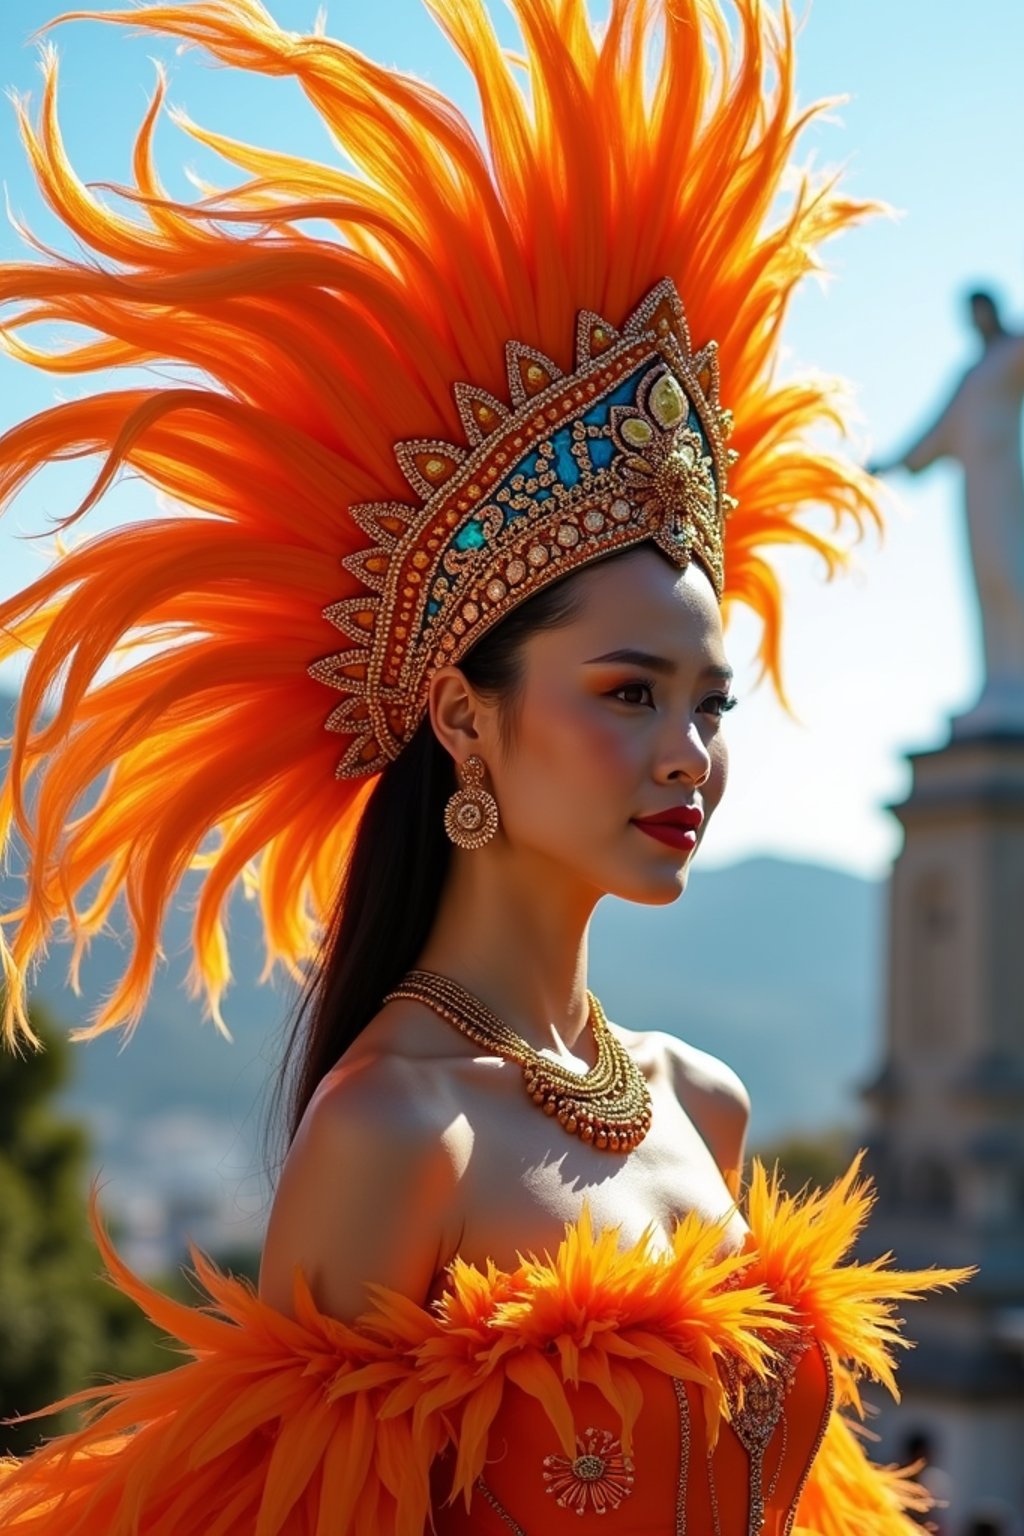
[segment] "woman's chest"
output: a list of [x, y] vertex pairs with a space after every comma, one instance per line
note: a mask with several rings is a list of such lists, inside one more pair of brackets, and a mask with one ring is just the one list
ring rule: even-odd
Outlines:
[[618, 1228], [618, 1247], [626, 1250], [651, 1228], [651, 1254], [669, 1251], [674, 1223], [694, 1210], [707, 1222], [723, 1221], [723, 1248], [739, 1249], [747, 1230], [700, 1131], [679, 1104], [668, 1083], [651, 1074], [652, 1126], [643, 1143], [626, 1154], [599, 1151], [570, 1135], [530, 1102], [524, 1090], [505, 1073], [499, 1091], [468, 1096], [462, 1116], [452, 1124], [453, 1152], [460, 1169], [457, 1200], [449, 1222], [445, 1257], [432, 1286], [432, 1298], [444, 1287], [444, 1266], [456, 1255], [482, 1269], [489, 1258], [502, 1269], [515, 1269], [518, 1254], [553, 1252], [563, 1237], [566, 1224], [578, 1221], [586, 1204], [597, 1231]]

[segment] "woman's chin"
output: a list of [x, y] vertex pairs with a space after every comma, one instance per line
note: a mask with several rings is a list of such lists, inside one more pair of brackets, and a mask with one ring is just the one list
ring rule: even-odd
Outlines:
[[674, 868], [667, 864], [664, 870], [656, 873], [648, 870], [641, 875], [634, 871], [631, 877], [625, 877], [608, 892], [631, 903], [656, 906], [668, 905], [677, 900], [685, 891], [690, 871], [690, 858], [684, 863]]

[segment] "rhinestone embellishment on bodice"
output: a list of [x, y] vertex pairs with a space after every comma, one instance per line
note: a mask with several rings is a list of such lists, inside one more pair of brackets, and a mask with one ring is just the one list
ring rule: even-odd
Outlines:
[[617, 1508], [632, 1491], [634, 1479], [633, 1460], [622, 1452], [621, 1442], [608, 1430], [589, 1427], [577, 1436], [577, 1454], [575, 1458], [554, 1454], [546, 1456], [543, 1462], [546, 1491], [560, 1507], [570, 1509], [580, 1516], [589, 1511], [600, 1514]]
[[[808, 1329], [798, 1329], [788, 1334], [772, 1331], [765, 1331], [776, 1352], [776, 1367], [767, 1377], [761, 1378], [732, 1356], [725, 1356], [720, 1366], [731, 1406], [730, 1424], [749, 1459], [750, 1490], [748, 1514], [748, 1536], [758, 1536], [765, 1524], [766, 1501], [773, 1496], [786, 1441], [785, 1398], [792, 1388], [799, 1363], [813, 1342], [813, 1335]], [[782, 1448], [774, 1476], [766, 1488], [764, 1481], [764, 1458], [781, 1420]], [[712, 1474], [712, 1504], [715, 1536], [722, 1536]]]

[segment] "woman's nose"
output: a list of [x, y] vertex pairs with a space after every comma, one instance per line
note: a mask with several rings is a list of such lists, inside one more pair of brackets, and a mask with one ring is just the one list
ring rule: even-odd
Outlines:
[[710, 752], [695, 720], [691, 719], [687, 723], [682, 733], [676, 735], [670, 748], [666, 751], [663, 761], [663, 773], [667, 781], [672, 782], [685, 779], [699, 786], [707, 780], [711, 773], [712, 761]]

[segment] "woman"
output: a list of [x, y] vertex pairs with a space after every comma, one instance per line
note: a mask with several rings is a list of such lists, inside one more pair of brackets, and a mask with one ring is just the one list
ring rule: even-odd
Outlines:
[[[112, 1275], [192, 1356], [169, 1374], [86, 1393], [100, 1416], [7, 1472], [0, 1495], [4, 1531], [209, 1536], [594, 1530], [612, 1533], [907, 1532], [920, 1495], [901, 1473], [872, 1468], [840, 1410], [857, 1409], [860, 1374], [892, 1383], [893, 1305], [957, 1275], [842, 1263], [869, 1206], [855, 1168], [829, 1192], [792, 1201], [756, 1165], [742, 1216], [736, 1205], [747, 1101], [731, 1071], [673, 1037], [610, 1025], [586, 988], [587, 922], [604, 893], [654, 905], [675, 900], [726, 779], [724, 716], [731, 704], [721, 611], [740, 598], [764, 619], [763, 664], [778, 686], [780, 596], [764, 547], [802, 540], [835, 565], [842, 553], [802, 519], [812, 501], [858, 524], [875, 513], [867, 479], [820, 449], [813, 432], [838, 409], [823, 383], [773, 379], [775, 341], [787, 298], [823, 238], [866, 210], [803, 181], [780, 225], [770, 219], [796, 131], [790, 20], [740, 0], [738, 45], [713, 3], [615, 4], [598, 34], [579, 0], [513, 0], [525, 54], [503, 54], [479, 0], [429, 0], [480, 85], [486, 149], [444, 97], [325, 38], [285, 35], [252, 0], [199, 0], [107, 16], [200, 43], [224, 62], [297, 78], [357, 167], [358, 176], [194, 132], [251, 174], [244, 186], [185, 207], [163, 196], [148, 152], [159, 90], [135, 148], [136, 210], [111, 211], [76, 181], [58, 138], [51, 59], [40, 127], [23, 129], [43, 191], [99, 259], [7, 268], [8, 343], [30, 361], [62, 372], [171, 357], [200, 372], [197, 383], [113, 391], [53, 408], [4, 439], [7, 495], [48, 459], [102, 452], [106, 460], [84, 511], [126, 463], [183, 505], [178, 513], [84, 543], [0, 611], [8, 646], [33, 646], [2, 807], [31, 849], [25, 901], [6, 922], [7, 1034], [26, 1037], [25, 971], [59, 916], [83, 947], [124, 892], [134, 940], [128, 970], [93, 1027], [136, 1021], [150, 981], [164, 906], [190, 863], [206, 872], [195, 924], [196, 975], [215, 1017], [230, 971], [221, 906], [239, 880], [262, 904], [270, 960], [313, 969], [291, 1045], [292, 1135], [270, 1222], [258, 1297], [197, 1259], [212, 1307], [185, 1309], [142, 1287], [98, 1233]], [[30, 347], [21, 328], [39, 318], [84, 324], [100, 337], [55, 356]], [[33, 726], [48, 686], [67, 669], [53, 721]], [[148, 650], [113, 674], [97, 670], [125, 642]], [[83, 792], [105, 774], [100, 796], [73, 816]]]

